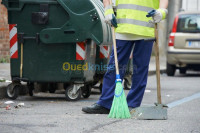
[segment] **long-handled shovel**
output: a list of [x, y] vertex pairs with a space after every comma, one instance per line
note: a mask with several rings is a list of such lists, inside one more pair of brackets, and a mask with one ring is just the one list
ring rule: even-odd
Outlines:
[[[142, 119], [159, 120], [166, 120], [167, 118], [167, 106], [162, 104], [161, 97], [161, 93], [160, 76], [160, 70], [159, 53], [158, 36], [158, 26], [159, 25], [155, 24], [155, 39], [152, 39], [155, 40], [154, 45], [155, 45], [155, 49], [156, 65], [156, 69], [157, 87], [157, 103], [155, 103], [155, 106], [143, 106], [136, 108], [132, 110], [131, 109], [131, 114], [132, 118]], [[153, 10], [146, 16], [149, 17], [150, 17], [154, 15], [155, 14], [155, 10]], [[152, 41], [153, 40], [148, 40], [148, 41]]]

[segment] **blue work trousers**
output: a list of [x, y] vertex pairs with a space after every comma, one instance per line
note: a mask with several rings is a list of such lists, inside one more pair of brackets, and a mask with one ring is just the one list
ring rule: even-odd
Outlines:
[[[146, 86], [147, 85], [148, 71], [149, 64], [152, 50], [153, 42], [154, 41], [146, 41], [142, 40], [134, 41], [116, 40], [119, 66], [120, 73], [121, 79], [123, 79], [125, 75], [127, 63], [128, 63], [129, 59], [132, 49], [133, 49], [133, 67], [132, 84], [131, 89], [128, 94], [127, 97], [128, 106], [131, 107], [139, 107], [141, 104]], [[102, 94], [98, 102], [96, 103], [106, 108], [110, 109], [111, 107], [114, 95], [115, 85], [116, 76], [114, 58], [114, 52], [112, 48], [112, 52], [110, 56], [110, 60], [108, 66], [107, 72], [105, 73], [103, 81]]]

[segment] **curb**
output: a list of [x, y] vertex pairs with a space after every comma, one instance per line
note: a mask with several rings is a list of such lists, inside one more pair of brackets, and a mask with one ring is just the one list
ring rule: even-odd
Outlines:
[[[148, 72], [148, 76], [151, 76], [156, 74], [156, 70], [149, 70]], [[160, 72], [161, 74], [166, 73], [166, 69], [160, 69]]]

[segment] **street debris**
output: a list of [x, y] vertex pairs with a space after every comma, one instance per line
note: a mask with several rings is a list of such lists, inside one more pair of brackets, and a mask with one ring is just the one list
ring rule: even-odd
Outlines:
[[0, 77], [0, 82], [5, 82], [6, 80], [5, 79]]
[[[4, 106], [5, 107], [0, 107], [1, 108], [5, 108], [7, 110], [11, 110], [11, 105], [9, 104], [14, 104], [14, 102], [12, 101], [7, 101], [3, 103], [8, 105]], [[22, 107], [26, 105], [23, 103], [19, 103], [16, 105], [15, 103], [16, 106], [13, 105], [16, 109]]]
[[11, 106], [9, 105], [8, 104], [5, 108], [7, 109], [5, 110], [11, 110]]
[[165, 95], [168, 97], [170, 97], [170, 95]]
[[137, 116], [141, 116], [143, 114], [141, 113]]
[[25, 106], [25, 104], [24, 103], [20, 103], [16, 106], [15, 107], [15, 108], [19, 108]]
[[145, 90], [145, 93], [150, 93], [152, 91], [150, 90]]
[[9, 80], [5, 80], [6, 83], [11, 83], [13, 82]]
[[13, 104], [15, 102], [11, 101], [8, 101], [4, 102], [4, 104]]

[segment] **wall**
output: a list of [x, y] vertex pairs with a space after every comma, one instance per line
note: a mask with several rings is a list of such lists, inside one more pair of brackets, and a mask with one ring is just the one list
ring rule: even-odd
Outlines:
[[182, 9], [184, 9], [186, 11], [200, 11], [200, 0], [182, 0]]
[[[4, 58], [8, 58], [9, 56], [9, 27], [7, 23], [8, 23], [7, 20], [7, 9], [4, 7], [5, 6], [0, 4], [0, 57], [0, 61]], [[1, 3], [2, 0], [0, 0], [0, 3]]]

